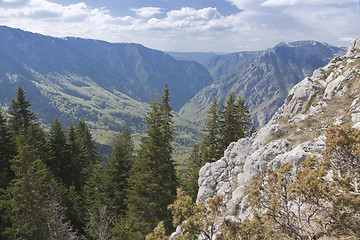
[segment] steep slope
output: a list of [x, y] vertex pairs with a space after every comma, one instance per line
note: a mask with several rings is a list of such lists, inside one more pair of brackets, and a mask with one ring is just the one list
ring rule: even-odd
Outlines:
[[255, 121], [261, 126], [268, 122], [272, 116], [283, 103], [290, 89], [302, 79], [310, 75], [317, 68], [325, 65], [331, 59], [335, 56], [345, 54], [345, 49], [334, 47], [327, 44], [313, 41], [299, 41], [290, 43], [281, 43], [274, 47], [265, 51], [258, 56], [251, 60], [243, 63], [240, 68], [222, 77], [203, 89], [180, 110], [180, 114], [185, 118], [192, 119], [200, 123], [205, 119], [206, 113], [213, 98], [216, 97], [220, 103], [223, 103], [229, 93], [233, 92], [236, 95], [241, 95], [245, 100]]
[[301, 162], [309, 155], [321, 155], [325, 149], [325, 130], [332, 124], [341, 125], [347, 123], [360, 130], [360, 36], [351, 45], [346, 55], [335, 58], [325, 67], [317, 69], [310, 78], [306, 78], [292, 88], [284, 103], [267, 125], [262, 128], [250, 138], [245, 138], [230, 144], [221, 159], [214, 163], [207, 163], [199, 172], [199, 188], [197, 202], [204, 201], [217, 195], [224, 195], [223, 205], [224, 209], [221, 218], [243, 219], [251, 213], [247, 199], [247, 189], [256, 175], [264, 173], [268, 167], [277, 170], [284, 162], [292, 162], [295, 171]]
[[239, 52], [215, 56], [209, 59], [205, 62], [203, 64], [208, 70], [213, 78], [216, 79], [220, 78], [222, 76], [232, 72], [238, 68], [242, 65], [250, 61], [262, 53], [264, 51], [245, 51], [243, 52]]
[[[70, 119], [76, 120], [83, 117], [93, 130], [98, 141], [103, 143], [109, 141], [109, 137], [125, 123], [135, 132], [141, 132], [144, 127], [143, 119], [148, 108], [147, 104], [153, 95], [155, 88], [160, 95], [167, 82], [171, 95], [171, 106], [176, 110], [193, 97], [197, 91], [210, 84], [213, 80], [206, 69], [196, 62], [178, 61], [167, 54], [135, 44], [120, 43], [116, 44], [96, 40], [73, 38], [55, 38], [0, 26], [0, 105], [5, 108], [9, 107], [11, 100], [16, 94], [16, 89], [19, 85], [23, 86], [28, 98], [32, 104], [32, 109], [45, 126], [51, 125], [56, 115], [65, 125], [69, 123]], [[193, 134], [197, 132], [190, 124], [177, 118], [179, 124]]]
[[91, 79], [104, 89], [119, 91], [139, 101], [148, 101], [155, 89], [162, 89], [166, 82], [173, 91], [172, 102], [175, 109], [179, 109], [184, 103], [194, 96], [196, 92], [213, 81], [206, 70], [199, 63], [186, 61], [177, 61], [169, 55], [159, 51], [146, 48], [137, 44], [114, 44], [102, 41], [71, 38], [59, 39], [5, 27], [0, 27], [0, 60], [1, 64], [0, 71], [0, 77], [5, 78], [10, 74], [18, 74], [28, 78], [34, 75], [28, 70], [30, 69], [43, 75], [57, 73], [69, 73], [87, 77]]

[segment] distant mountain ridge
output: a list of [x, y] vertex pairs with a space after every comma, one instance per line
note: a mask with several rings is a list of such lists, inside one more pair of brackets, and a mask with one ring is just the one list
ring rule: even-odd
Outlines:
[[177, 110], [196, 94], [196, 92], [213, 81], [204, 67], [195, 62], [187, 61], [177, 61], [169, 55], [160, 51], [150, 49], [138, 44], [124, 43], [115, 44], [102, 41], [76, 38], [55, 38], [23, 31], [2, 26], [0, 30], [0, 64], [0, 76], [5, 78], [10, 74], [19, 74], [26, 77], [32, 77], [31, 69], [42, 74], [55, 73], [69, 73], [86, 76], [93, 80], [100, 86], [108, 90], [117, 90], [139, 101], [148, 101], [152, 95], [154, 89], [162, 89], [166, 82], [172, 91], [172, 106]]
[[[273, 48], [268, 49], [262, 52], [256, 52], [238, 54], [238, 61], [231, 55], [218, 56], [211, 60], [213, 68], [213, 76], [222, 76], [203, 89], [180, 110], [180, 115], [188, 119], [192, 119], [200, 124], [205, 121], [206, 113], [213, 98], [216, 97], [220, 103], [224, 102], [226, 98], [231, 92], [244, 98], [256, 123], [261, 126], [267, 123], [283, 102], [291, 88], [305, 77], [310, 76], [315, 69], [323, 66], [330, 60], [336, 56], [342, 55], [346, 52], [345, 48], [336, 47], [328, 44], [314, 41], [298, 41], [290, 43], [280, 43]], [[235, 69], [229, 73], [221, 75], [224, 71], [217, 71], [222, 69], [231, 68], [229, 66], [235, 66]], [[234, 64], [227, 64], [232, 61]]]

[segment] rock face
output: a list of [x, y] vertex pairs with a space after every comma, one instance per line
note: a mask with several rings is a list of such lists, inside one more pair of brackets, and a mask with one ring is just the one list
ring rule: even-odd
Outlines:
[[225, 208], [223, 217], [229, 217], [241, 220], [249, 216], [250, 212], [246, 196], [246, 190], [255, 175], [263, 173], [269, 167], [275, 170], [279, 169], [280, 165], [286, 162], [293, 162], [294, 172], [307, 155], [320, 155], [325, 149], [325, 139], [324, 130], [332, 123], [338, 124], [349, 123], [358, 129], [360, 125], [360, 38], [358, 37], [351, 45], [346, 55], [332, 60], [328, 65], [315, 71], [312, 77], [306, 78], [296, 85], [290, 92], [284, 103], [268, 124], [251, 137], [242, 139], [229, 145], [222, 158], [216, 162], [207, 164], [200, 170], [198, 182], [200, 186], [196, 202], [204, 201], [217, 195], [223, 195]]

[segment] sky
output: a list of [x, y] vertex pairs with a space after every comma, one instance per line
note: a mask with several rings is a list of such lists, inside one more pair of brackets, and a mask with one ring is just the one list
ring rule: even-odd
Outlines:
[[352, 39], [360, 34], [360, 0], [87, 0], [0, 0], [0, 25], [16, 28], [56, 37], [75, 37], [88, 38], [116, 42], [138, 43], [150, 48], [166, 51], [189, 52], [210, 52], [223, 53], [254, 50], [262, 50], [272, 47], [281, 42], [288, 42], [300, 40], [316, 40], [338, 46], [348, 46]]

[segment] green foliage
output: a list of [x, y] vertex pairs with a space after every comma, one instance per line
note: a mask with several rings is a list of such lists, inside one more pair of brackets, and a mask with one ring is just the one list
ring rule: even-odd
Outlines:
[[188, 195], [192, 197], [193, 201], [195, 201], [197, 197], [198, 189], [198, 182], [199, 172], [202, 165], [201, 164], [201, 158], [198, 145], [195, 145], [188, 160], [185, 168], [185, 172], [182, 177], [183, 180], [184, 190]]
[[29, 127], [31, 122], [35, 119], [35, 115], [32, 111], [28, 109], [31, 105], [29, 101], [27, 99], [26, 101], [25, 93], [22, 87], [20, 85], [17, 90], [17, 95], [16, 99], [17, 100], [13, 99], [12, 100], [11, 106], [9, 111], [10, 119], [9, 118], [10, 125], [12, 132], [16, 135], [25, 133]]
[[134, 145], [131, 136], [130, 131], [125, 125], [116, 135], [113, 141], [111, 154], [109, 159], [109, 163], [105, 167], [105, 177], [107, 178], [105, 184], [106, 192], [108, 196], [109, 202], [108, 202], [110, 211], [116, 215], [122, 215], [126, 208], [125, 200], [126, 190], [129, 186], [128, 181], [129, 176], [130, 178], [130, 171], [134, 161]]
[[166, 233], [164, 223], [162, 220], [155, 228], [153, 232], [153, 233], [148, 234], [145, 239], [146, 240], [168, 240], [168, 236], [167, 238]]
[[50, 130], [49, 137], [49, 144], [51, 156], [46, 162], [50, 170], [56, 179], [58, 179], [69, 186], [70, 184], [67, 178], [71, 170], [69, 148], [67, 141], [66, 135], [62, 128], [62, 126], [57, 117], [56, 117], [52, 126]]
[[203, 161], [203, 165], [207, 162], [213, 162], [221, 158], [225, 149], [227, 148], [230, 143], [250, 135], [252, 133], [253, 129], [250, 118], [250, 114], [248, 109], [245, 105], [244, 99], [239, 95], [238, 100], [235, 99], [235, 95], [231, 93], [226, 100], [226, 105], [222, 106], [222, 110], [219, 110], [216, 97], [213, 100], [212, 104], [209, 109], [204, 131], [205, 133], [201, 143], [201, 156]]
[[240, 95], [236, 102], [235, 96], [232, 92], [226, 100], [226, 104], [223, 109], [220, 113], [220, 119], [221, 117], [220, 126], [220, 132], [222, 148], [224, 151], [230, 143], [242, 138], [248, 136], [251, 125], [250, 120], [250, 115], [249, 111], [245, 105], [244, 99]]
[[161, 102], [158, 100], [156, 95], [151, 100], [151, 110], [145, 120], [149, 126], [146, 137], [145, 135], [141, 140], [140, 148], [138, 152], [131, 170], [131, 175], [129, 179], [129, 188], [126, 201], [127, 205], [126, 220], [133, 239], [140, 239], [145, 237], [154, 227], [157, 222], [164, 221], [166, 229], [170, 232], [171, 220], [170, 212], [167, 210], [167, 206], [174, 201], [176, 192], [177, 181], [174, 163], [171, 156], [172, 152], [171, 141], [172, 137], [168, 135], [172, 132], [171, 110], [168, 106], [169, 97], [167, 88], [165, 88], [163, 97]]
[[48, 183], [50, 179], [49, 173], [44, 165], [37, 155], [36, 149], [34, 150], [31, 145], [27, 145], [23, 136], [19, 136], [18, 139], [19, 152], [12, 162], [12, 167], [15, 174], [15, 178], [6, 190], [6, 202], [2, 202], [7, 206], [6, 215], [12, 225], [5, 231], [9, 238], [16, 239], [49, 239], [49, 233], [48, 225], [49, 219], [49, 210]]
[[349, 184], [345, 187], [348, 187], [350, 191], [354, 191], [355, 193], [359, 193], [360, 175], [360, 131], [353, 128], [348, 124], [341, 127], [333, 126], [327, 130], [327, 138], [325, 155], [328, 161], [329, 161], [337, 176], [338, 180], [344, 183], [349, 182]]
[[10, 161], [13, 157], [14, 156], [16, 151], [16, 147], [11, 134], [10, 131], [9, 126], [5, 117], [2, 111], [0, 109], [0, 189], [5, 189], [9, 183], [12, 178], [13, 180], [14, 174], [10, 167]]
[[177, 200], [172, 204], [168, 207], [171, 211], [173, 215], [173, 222], [174, 226], [180, 226], [181, 230], [181, 234], [175, 237], [175, 239], [180, 240], [192, 240], [198, 239], [198, 235], [202, 235], [205, 239], [212, 240], [215, 235], [216, 220], [221, 216], [221, 207], [223, 196], [216, 196], [213, 198], [209, 199], [207, 204], [201, 202], [196, 205], [192, 200], [190, 196], [186, 195], [185, 192], [178, 188], [177, 193]]
[[[326, 149], [324, 153], [324, 159], [320, 161], [314, 157], [309, 157], [301, 164], [301, 168], [294, 175], [292, 163], [285, 163], [276, 171], [269, 169], [266, 175], [262, 181], [256, 181], [250, 191], [249, 196], [252, 207], [262, 209], [266, 209], [265, 215], [270, 219], [275, 231], [285, 233], [289, 238], [303, 239], [324, 236], [346, 236], [358, 238], [360, 235], [360, 197], [357, 186], [359, 170], [358, 163], [360, 156], [359, 151], [360, 147], [360, 131], [352, 128], [348, 124], [341, 127], [333, 126], [327, 130], [327, 138]], [[331, 170], [332, 174], [330, 178], [328, 174]]]
[[226, 219], [221, 226], [221, 232], [216, 238], [216, 240], [229, 240], [227, 239], [236, 240], [256, 240], [275, 239], [275, 238], [271, 225], [267, 224], [262, 215], [255, 211], [251, 220], [247, 219], [241, 222], [239, 221], [231, 221], [230, 219]]
[[205, 124], [205, 128], [204, 130], [205, 134], [202, 140], [200, 147], [201, 156], [202, 160], [202, 166], [207, 162], [213, 162], [219, 159], [222, 155], [221, 143], [220, 136], [220, 122], [218, 114], [218, 107], [217, 100], [218, 99], [214, 98], [211, 106], [208, 112], [207, 120]]
[[[87, 210], [87, 222], [86, 231], [88, 236], [92, 239], [109, 239], [112, 235], [110, 229], [115, 221], [117, 214], [116, 212], [112, 211], [112, 209], [108, 207], [111, 201], [108, 195], [107, 182], [107, 178], [106, 173], [102, 164], [98, 163], [93, 166], [92, 173], [90, 177], [87, 181], [84, 187], [84, 192], [85, 202]], [[111, 206], [114, 208], [117, 206]]]

